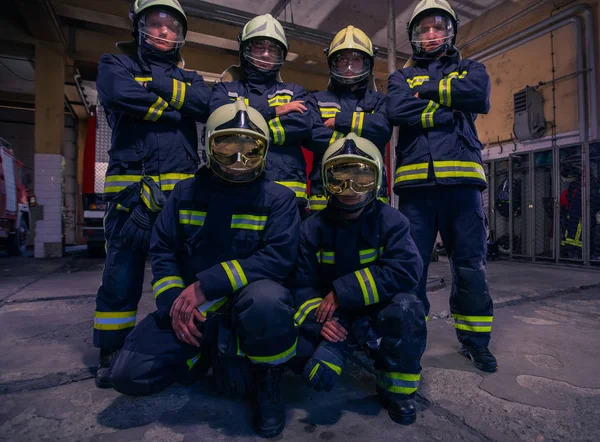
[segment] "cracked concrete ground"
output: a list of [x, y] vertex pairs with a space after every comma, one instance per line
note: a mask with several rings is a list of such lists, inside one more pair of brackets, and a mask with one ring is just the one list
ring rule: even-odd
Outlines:
[[[285, 394], [288, 405], [288, 425], [279, 440], [372, 440], [555, 441], [600, 441], [600, 343], [600, 271], [495, 262], [489, 264], [489, 282], [496, 304], [492, 348], [500, 363], [498, 374], [481, 374], [459, 353], [451, 321], [446, 318], [450, 282], [448, 264], [443, 260], [432, 264], [431, 273], [445, 277], [447, 287], [430, 294], [432, 309], [419, 401], [420, 412], [417, 424], [404, 428], [393, 423], [375, 399], [373, 375], [355, 365], [349, 365], [333, 393], [316, 393], [304, 386], [303, 382], [290, 374], [286, 375]], [[98, 390], [92, 381], [98, 352], [90, 346], [94, 299], [102, 271], [102, 261], [76, 257], [58, 260], [0, 259], [0, 437], [0, 441], [58, 440], [114, 441], [258, 440], [253, 431], [249, 405], [219, 396], [211, 384], [211, 377], [190, 387], [174, 386], [159, 395], [146, 398], [128, 398], [110, 390]], [[148, 276], [140, 309], [140, 318], [153, 309]]]

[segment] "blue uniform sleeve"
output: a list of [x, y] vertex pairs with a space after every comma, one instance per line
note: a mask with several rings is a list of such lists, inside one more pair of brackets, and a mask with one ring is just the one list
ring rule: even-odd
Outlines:
[[148, 90], [154, 92], [168, 102], [169, 106], [179, 111], [181, 114], [189, 116], [200, 122], [206, 122], [209, 115], [209, 103], [211, 95], [211, 88], [204, 82], [203, 78], [194, 71], [184, 71], [183, 69], [173, 68], [173, 72], [168, 72], [158, 66], [152, 66], [152, 81], [148, 82]]
[[401, 69], [390, 75], [388, 82], [388, 90], [386, 106], [388, 116], [390, 123], [394, 126], [406, 126], [410, 127], [415, 126], [425, 128], [430, 128], [447, 125], [452, 125], [454, 121], [453, 111], [449, 108], [441, 105], [434, 100], [421, 98], [419, 92], [419, 97], [414, 97], [415, 93], [408, 84]]
[[231, 98], [229, 97], [227, 89], [224, 83], [220, 82], [214, 84], [212, 90], [212, 94], [211, 94], [209, 107], [210, 109], [210, 113], [214, 112], [218, 108], [224, 105], [232, 102]]
[[290, 191], [273, 202], [271, 213], [268, 218], [262, 240], [263, 247], [248, 258], [222, 262], [197, 274], [197, 278], [200, 282], [204, 294], [209, 301], [218, 299], [231, 294], [251, 283], [258, 280], [267, 279], [281, 283], [286, 279], [292, 270], [297, 256], [300, 222], [299, 214], [294, 193]]
[[[310, 137], [312, 125], [311, 113], [308, 110], [303, 112], [292, 112], [282, 116], [273, 118], [268, 121], [271, 134], [272, 143], [279, 145], [283, 145], [287, 143], [294, 143]], [[294, 89], [293, 101], [303, 100], [306, 104], [307, 95], [306, 91], [301, 86], [295, 86]]]
[[169, 105], [164, 99], [155, 93], [148, 90], [141, 85], [143, 79], [137, 79], [115, 55], [105, 54], [100, 58], [97, 80], [97, 86], [100, 102], [108, 109], [132, 115], [147, 121], [180, 121], [181, 117], [180, 113]]
[[392, 128], [389, 122], [386, 109], [386, 97], [382, 95], [379, 99], [373, 112], [349, 112], [343, 111], [336, 114], [335, 119], [335, 129], [345, 134], [352, 132], [356, 133], [360, 137], [364, 137], [378, 146], [384, 145], [390, 140], [392, 132]]
[[305, 222], [302, 223], [299, 246], [294, 278], [294, 307], [296, 311], [294, 317], [294, 321], [297, 327], [302, 325], [310, 313], [315, 311], [323, 300], [324, 293], [319, 280], [319, 275], [317, 254], [317, 250], [315, 246], [310, 240], [311, 230], [314, 224]]
[[161, 317], [167, 316], [173, 303], [186, 286], [180, 274], [176, 252], [181, 246], [181, 234], [178, 216], [178, 186], [176, 186], [158, 217], [154, 225], [150, 244], [149, 253], [153, 275], [152, 286], [158, 312]]
[[323, 119], [321, 112], [316, 96], [311, 94], [306, 101], [306, 105], [310, 113], [312, 126], [310, 142], [304, 147], [317, 154], [323, 155], [326, 150], [332, 142], [336, 139], [334, 136], [334, 131], [323, 124]]
[[490, 109], [489, 97], [490, 95], [490, 79], [485, 67], [482, 63], [472, 62], [460, 72], [452, 72], [447, 76], [438, 81], [429, 81], [424, 83], [419, 90], [419, 97], [435, 101], [444, 106], [454, 109], [466, 112], [480, 114], [487, 114]]
[[423, 269], [423, 263], [416, 246], [410, 234], [409, 221], [401, 214], [396, 211], [398, 219], [386, 219], [385, 222], [388, 230], [383, 242], [384, 246], [378, 261], [372, 265], [343, 276], [333, 282], [335, 292], [341, 307], [346, 308], [357, 308], [385, 301], [400, 293], [416, 293], [417, 285]]

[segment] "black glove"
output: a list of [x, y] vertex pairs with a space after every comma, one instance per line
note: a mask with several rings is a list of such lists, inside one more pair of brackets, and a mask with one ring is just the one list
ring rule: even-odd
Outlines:
[[253, 376], [252, 365], [248, 358], [244, 356], [234, 357], [218, 354], [213, 364], [213, 372], [218, 390], [222, 393], [229, 397], [243, 396], [251, 392], [253, 385]]
[[121, 229], [120, 234], [123, 244], [134, 251], [144, 253], [148, 252], [152, 229], [153, 225], [159, 213], [147, 211], [143, 205], [137, 205]]
[[303, 376], [316, 391], [331, 391], [334, 386], [337, 382], [341, 374], [345, 364], [345, 356], [343, 350], [343, 343], [331, 343], [323, 340], [319, 345], [314, 353], [307, 363], [303, 372]]

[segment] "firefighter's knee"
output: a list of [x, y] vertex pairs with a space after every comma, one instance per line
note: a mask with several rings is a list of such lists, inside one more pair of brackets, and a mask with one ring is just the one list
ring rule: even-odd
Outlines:
[[114, 389], [120, 393], [132, 396], [144, 396], [156, 393], [167, 387], [160, 382], [160, 377], [152, 373], [152, 369], [155, 362], [155, 358], [151, 356], [128, 350], [124, 348], [113, 362], [110, 379]]

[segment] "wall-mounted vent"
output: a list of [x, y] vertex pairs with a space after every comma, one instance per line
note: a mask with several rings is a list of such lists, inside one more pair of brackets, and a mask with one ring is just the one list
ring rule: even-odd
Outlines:
[[516, 137], [521, 141], [536, 139], [541, 137], [544, 133], [546, 129], [546, 121], [544, 116], [543, 101], [543, 96], [533, 88], [528, 87], [514, 94], [514, 132]]

